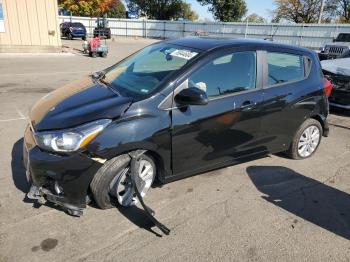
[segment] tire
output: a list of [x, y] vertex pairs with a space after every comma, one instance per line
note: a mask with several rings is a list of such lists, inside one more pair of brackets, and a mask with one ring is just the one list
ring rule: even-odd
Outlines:
[[[291, 145], [287, 153], [288, 156], [293, 159], [298, 160], [306, 159], [312, 156], [317, 150], [321, 142], [322, 137], [323, 133], [323, 129], [319, 121], [318, 121], [314, 119], [307, 119], [299, 128], [295, 134], [292, 141]], [[313, 128], [317, 128], [318, 132], [318, 141], [316, 145], [316, 139], [314, 140], [310, 140], [310, 148], [312, 145], [312, 149], [308, 150], [306, 150], [303, 154], [299, 151], [303, 151], [304, 146], [300, 147], [299, 143], [303, 143], [307, 140], [305, 134], [306, 130], [315, 130], [315, 133], [312, 133], [315, 138], [317, 137], [317, 131]]]
[[82, 40], [85, 41], [86, 40], [86, 36], [82, 37]]
[[92, 58], [96, 58], [97, 57], [97, 53], [95, 52], [91, 52], [91, 56]]
[[71, 33], [69, 33], [67, 37], [69, 41], [70, 40], [73, 40], [73, 37]]
[[107, 52], [103, 52], [99, 55], [101, 55], [101, 57], [106, 58], [107, 56]]
[[[111, 189], [110, 189], [112, 181], [119, 181], [120, 177], [125, 173], [126, 168], [128, 168], [130, 163], [130, 159], [129, 155], [125, 154], [114, 158], [106, 162], [98, 171], [94, 177], [90, 185], [91, 191], [94, 198], [96, 204], [99, 208], [104, 209], [112, 208], [118, 204], [117, 196], [115, 196], [110, 193]], [[156, 172], [156, 168], [153, 159], [146, 155], [144, 155], [140, 158], [147, 161], [151, 164]]]

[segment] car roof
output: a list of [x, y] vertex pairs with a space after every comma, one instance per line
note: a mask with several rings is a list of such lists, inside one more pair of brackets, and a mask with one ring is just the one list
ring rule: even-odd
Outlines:
[[214, 49], [222, 47], [237, 46], [260, 46], [280, 48], [296, 50], [304, 52], [310, 52], [310, 50], [300, 47], [289, 45], [274, 42], [266, 40], [258, 39], [238, 39], [220, 38], [198, 37], [187, 37], [183, 38], [165, 41], [168, 43], [182, 46], [197, 49], [204, 51], [208, 51]]
[[77, 24], [84, 25], [80, 22], [64, 22], [62, 23], [60, 24]]

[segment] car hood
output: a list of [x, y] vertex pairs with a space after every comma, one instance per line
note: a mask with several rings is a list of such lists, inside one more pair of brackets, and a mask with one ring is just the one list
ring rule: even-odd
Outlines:
[[329, 43], [325, 46], [337, 46], [348, 47], [350, 46], [350, 42], [332, 42], [334, 43]]
[[100, 119], [111, 119], [118, 118], [130, 105], [132, 101], [132, 98], [128, 97], [119, 96], [109, 88], [93, 81], [92, 77], [88, 76], [84, 78], [59, 88], [40, 99], [33, 107], [30, 113], [30, 120], [33, 127], [36, 131], [51, 130], [67, 128], [75, 126], [92, 121]]
[[321, 61], [322, 69], [326, 71], [330, 72], [334, 74], [337, 74], [346, 76], [350, 76], [350, 58], [340, 58], [342, 59], [326, 60]]

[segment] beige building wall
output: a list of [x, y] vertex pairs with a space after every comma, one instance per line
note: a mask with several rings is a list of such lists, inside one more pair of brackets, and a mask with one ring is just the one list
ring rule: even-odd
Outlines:
[[0, 52], [9, 50], [26, 51], [42, 51], [57, 50], [61, 46], [61, 42], [59, 29], [58, 12], [57, 0], [2, 0], [3, 13], [4, 19], [4, 32], [0, 32]]

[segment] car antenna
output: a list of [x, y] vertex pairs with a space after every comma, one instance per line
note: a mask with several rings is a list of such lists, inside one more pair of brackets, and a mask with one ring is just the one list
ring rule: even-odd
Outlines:
[[277, 25], [274, 31], [270, 36], [270, 38], [264, 38], [264, 40], [269, 40], [273, 42], [274, 40], [274, 38], [280, 26], [278, 25]]
[[272, 42], [273, 41], [276, 34], [280, 26], [278, 24], [274, 32], [271, 37], [272, 38]]
[[143, 198], [140, 193], [137, 186], [137, 182], [140, 178], [138, 174], [138, 172], [140, 164], [140, 157], [147, 151], [145, 150], [135, 150], [137, 151], [130, 152], [129, 155], [131, 158], [130, 166], [131, 174], [131, 181], [135, 192], [137, 197], [139, 200], [147, 216], [154, 224], [157, 227], [166, 235], [169, 235], [170, 231], [171, 230], [157, 220], [154, 216], [155, 212], [145, 204]]

